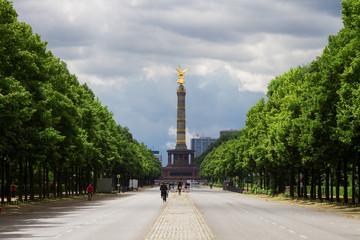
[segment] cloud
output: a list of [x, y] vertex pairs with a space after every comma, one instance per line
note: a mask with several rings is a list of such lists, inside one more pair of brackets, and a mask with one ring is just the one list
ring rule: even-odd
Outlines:
[[256, 103], [260, 97], [264, 97], [267, 85], [274, 77], [282, 74], [290, 68], [309, 63], [321, 54], [322, 50], [327, 43], [328, 35], [335, 35], [342, 26], [340, 0], [244, 0], [210, 1], [191, 0], [177, 1], [159, 0], [155, 1], [141, 0], [109, 0], [105, 1], [91, 0], [63, 1], [15, 0], [14, 6], [19, 15], [19, 19], [31, 25], [34, 31], [40, 34], [52, 52], [67, 63], [70, 71], [76, 75], [81, 83], [87, 83], [103, 103], [114, 113], [114, 117], [119, 124], [128, 127], [138, 141], [143, 142], [153, 149], [164, 151], [175, 146], [176, 135], [169, 135], [169, 130], [176, 122], [176, 109], [177, 99], [176, 92], [178, 75], [175, 69], [179, 64], [190, 69], [185, 73], [187, 128], [187, 138], [195, 132], [205, 136], [218, 137], [219, 130], [243, 128], [247, 110]]

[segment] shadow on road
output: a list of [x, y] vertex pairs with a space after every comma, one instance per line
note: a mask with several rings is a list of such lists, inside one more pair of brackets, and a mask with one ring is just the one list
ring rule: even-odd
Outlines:
[[26, 233], [26, 229], [33, 228], [46, 228], [51, 226], [55, 226], [59, 224], [56, 220], [56, 218], [66, 215], [71, 216], [72, 213], [78, 213], [93, 207], [102, 205], [102, 202], [108, 200], [121, 197], [125, 197], [132, 196], [130, 192], [125, 194], [118, 195], [112, 194], [97, 195], [89, 202], [86, 197], [61, 199], [53, 200], [21, 205], [14, 205], [3, 208], [2, 212], [0, 215], [0, 239], [11, 239], [32, 238], [36, 237]]

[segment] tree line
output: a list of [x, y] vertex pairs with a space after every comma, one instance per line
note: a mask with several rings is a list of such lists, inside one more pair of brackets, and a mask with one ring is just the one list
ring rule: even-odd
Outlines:
[[[47, 197], [51, 194], [58, 196], [65, 194], [81, 194], [89, 183], [93, 183], [96, 190], [96, 178], [101, 177], [116, 177], [119, 173], [124, 186], [129, 178], [136, 178], [143, 182], [158, 177], [161, 173], [161, 163], [143, 143], [138, 143], [132, 136], [127, 127], [122, 127], [116, 123], [111, 112], [101, 102], [86, 84], [80, 84], [76, 76], [70, 73], [65, 63], [53, 55], [51, 51], [47, 50], [47, 43], [42, 41], [38, 34], [33, 34], [32, 28], [28, 24], [18, 21], [16, 12], [13, 7], [12, 3], [6, 0], [0, 0], [0, 132], [1, 194], [2, 204], [6, 193], [10, 193], [10, 183], [15, 182], [18, 187], [17, 194], [20, 200], [34, 199], [36, 193], [40, 197]], [[7, 200], [11, 201], [10, 194], [6, 194]]]
[[210, 179], [222, 180], [229, 179], [240, 185], [250, 181], [270, 193], [280, 193], [285, 191], [285, 186], [289, 186], [289, 196], [316, 198], [348, 203], [359, 203], [360, 153], [360, 6], [360, 0], [342, 0], [343, 28], [335, 35], [329, 36], [327, 45], [320, 56], [306, 66], [301, 66], [292, 69], [280, 76], [276, 77], [269, 83], [266, 98], [262, 98], [248, 111], [245, 126], [235, 137], [222, 142], [204, 157], [201, 166], [201, 176]]

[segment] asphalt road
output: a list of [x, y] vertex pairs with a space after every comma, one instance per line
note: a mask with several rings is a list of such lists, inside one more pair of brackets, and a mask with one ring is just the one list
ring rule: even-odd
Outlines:
[[213, 189], [202, 189], [198, 190], [193, 190], [190, 194], [191, 198], [202, 215], [217, 240], [245, 239], [268, 240], [272, 239], [276, 240], [287, 239], [314, 239], [319, 240], [323, 239], [330, 240], [353, 239], [360, 240], [360, 220], [351, 218], [337, 214], [324, 212], [313, 209], [299, 207], [266, 200], [240, 194]]
[[[0, 215], [0, 239], [92, 239], [109, 240], [113, 239], [136, 240], [144, 239], [164, 208], [158, 187], [137, 192], [124, 193], [119, 196], [105, 197], [95, 196], [92, 202], [85, 199], [65, 200], [48, 203], [41, 203], [16, 210], [4, 210]], [[213, 189], [202, 188], [193, 190], [188, 194], [217, 240], [246, 239], [274, 239], [278, 240], [285, 239], [325, 239], [329, 240], [346, 239], [360, 239], [360, 221], [346, 216], [281, 203], [244, 195]], [[186, 224], [178, 227], [187, 227]]]
[[120, 197], [113, 196], [109, 198], [99, 197], [95, 196], [92, 201], [87, 201], [87, 198], [69, 201], [61, 201], [57, 203], [36, 204], [36, 206], [28, 207], [16, 214], [6, 214], [6, 209], [0, 216], [0, 239], [73, 239], [80, 240], [84, 239], [91, 240], [132, 239], [136, 240], [145, 238], [147, 232], [154, 223], [163, 208], [163, 203], [158, 189], [143, 190], [145, 191], [123, 193]]

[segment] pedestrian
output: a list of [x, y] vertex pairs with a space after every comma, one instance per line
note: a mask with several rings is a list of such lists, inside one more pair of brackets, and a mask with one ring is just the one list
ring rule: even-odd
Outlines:
[[14, 182], [12, 182], [11, 189], [12, 194], [12, 198], [15, 198], [16, 186]]
[[178, 192], [180, 196], [181, 194], [182, 184], [181, 180], [178, 184]]
[[210, 189], [212, 189], [212, 187], [213, 183], [211, 181], [210, 183]]

